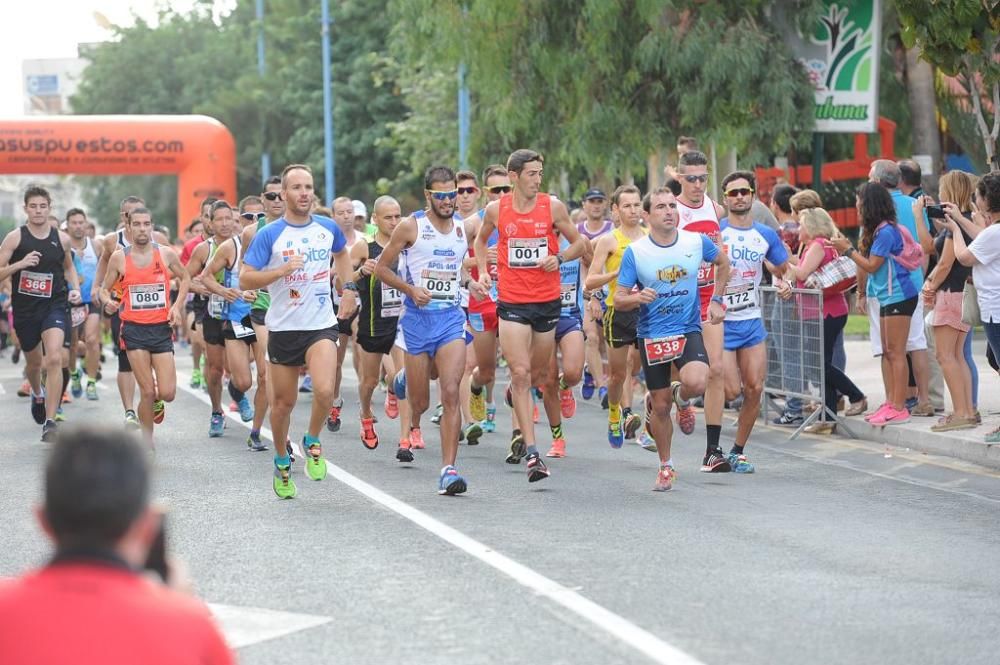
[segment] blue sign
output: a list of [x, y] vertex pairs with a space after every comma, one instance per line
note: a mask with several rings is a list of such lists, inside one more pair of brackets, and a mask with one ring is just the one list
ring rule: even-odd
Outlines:
[[27, 92], [32, 95], [55, 95], [59, 94], [59, 79], [58, 75], [41, 75], [37, 76], [26, 76]]

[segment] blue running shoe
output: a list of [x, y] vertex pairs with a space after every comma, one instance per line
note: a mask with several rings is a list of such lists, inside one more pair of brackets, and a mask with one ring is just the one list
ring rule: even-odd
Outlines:
[[396, 375], [393, 380], [393, 392], [399, 400], [406, 400], [406, 382], [405, 369], [401, 369]]
[[71, 393], [74, 399], [79, 399], [83, 394], [83, 387], [81, 381], [81, 376], [79, 371], [71, 372]]
[[313, 393], [311, 376], [307, 374], [303, 380], [301, 385], [298, 389], [300, 393]]
[[624, 434], [621, 421], [613, 422], [609, 420], [608, 427], [608, 440], [610, 445], [614, 448], [618, 449], [622, 447], [624, 442]]
[[584, 400], [589, 400], [592, 398], [596, 388], [593, 376], [590, 373], [586, 368], [584, 371], [583, 382], [581, 388], [581, 394]]
[[755, 469], [754, 465], [748, 461], [745, 455], [736, 453], [735, 451], [732, 451], [727, 455], [727, 459], [731, 467], [732, 473], [742, 473], [746, 474], [750, 473], [754, 473]]
[[238, 402], [238, 406], [241, 419], [244, 422], [248, 422], [254, 419], [254, 409], [246, 395]]
[[487, 413], [486, 419], [481, 424], [484, 433], [492, 433], [496, 431], [496, 425], [495, 421], [496, 415], [496, 408], [495, 404], [488, 404], [486, 409]]
[[209, 437], [216, 438], [223, 436], [225, 427], [225, 421], [223, 413], [212, 413], [210, 421]]
[[606, 387], [602, 386], [598, 391], [599, 399], [601, 400], [602, 410], [609, 410], [608, 396], [608, 392]]
[[441, 495], [454, 495], [464, 493], [467, 489], [466, 482], [463, 477], [459, 475], [457, 469], [453, 466], [449, 465], [444, 468], [440, 477], [438, 493]]
[[246, 442], [249, 450], [256, 452], [267, 451], [269, 447], [266, 442], [262, 441], [259, 432], [253, 432], [252, 430]]

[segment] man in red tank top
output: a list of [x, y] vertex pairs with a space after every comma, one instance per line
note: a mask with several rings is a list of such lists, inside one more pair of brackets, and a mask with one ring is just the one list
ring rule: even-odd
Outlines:
[[[173, 356], [172, 326], [182, 326], [184, 319], [184, 305], [190, 284], [189, 275], [173, 249], [153, 242], [153, 225], [150, 211], [142, 206], [132, 210], [128, 223], [133, 243], [130, 247], [117, 249], [108, 261], [107, 271], [101, 289], [101, 298], [108, 312], [119, 312], [122, 323], [120, 334], [121, 348], [125, 351], [140, 391], [138, 414], [141, 427], [148, 441], [152, 444], [153, 426], [163, 420], [166, 402], [173, 402], [176, 390], [176, 374]], [[178, 294], [174, 303], [170, 303], [170, 282], [172, 277], [178, 279]], [[111, 289], [120, 278], [121, 300], [112, 297]]]
[[[521, 149], [510, 154], [507, 167], [513, 191], [488, 205], [474, 247], [480, 281], [487, 290], [492, 282], [487, 266], [488, 240], [495, 227], [499, 234], [497, 247], [499, 336], [502, 350], [510, 368], [512, 408], [523, 428], [522, 437], [513, 441], [508, 462], [517, 463], [527, 454], [528, 482], [541, 480], [550, 474], [536, 450], [533, 424], [531, 386], [544, 384], [555, 346], [555, 329], [560, 317], [560, 264], [585, 254], [586, 243], [571, 220], [563, 202], [539, 192], [543, 170], [543, 156], [533, 150]], [[556, 229], [566, 238], [570, 246], [560, 253]]]
[[[704, 401], [704, 410], [707, 434], [706, 454], [700, 471], [707, 472], [727, 472], [732, 469], [719, 445], [724, 404], [723, 339], [723, 324], [711, 324], [708, 314], [709, 303], [714, 300], [724, 306], [723, 298], [714, 296], [715, 272], [711, 265], [703, 264], [699, 272], [698, 280], [703, 324], [703, 339], [709, 359], [710, 370]], [[721, 245], [721, 234], [719, 221], [725, 214], [724, 208], [707, 196], [708, 168], [707, 157], [701, 151], [691, 150], [682, 154], [679, 160], [677, 172], [682, 192], [677, 198], [680, 217], [679, 228], [705, 234], [717, 245]], [[694, 411], [690, 406], [684, 409], [678, 409], [678, 423], [682, 431], [687, 434], [694, 430]]]

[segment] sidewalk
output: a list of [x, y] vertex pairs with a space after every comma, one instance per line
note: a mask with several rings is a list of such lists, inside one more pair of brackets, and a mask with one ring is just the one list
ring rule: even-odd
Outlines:
[[[988, 444], [984, 442], [984, 435], [1000, 425], [1000, 377], [989, 365], [986, 359], [986, 340], [979, 330], [973, 344], [973, 354], [979, 370], [979, 408], [984, 423], [976, 429], [939, 433], [929, 431], [938, 418], [913, 417], [908, 423], [881, 428], [871, 426], [859, 416], [845, 420], [852, 432], [861, 439], [885, 444], [890, 448], [905, 448], [952, 457], [1000, 470], [1000, 444]], [[874, 409], [884, 401], [880, 363], [872, 357], [868, 339], [848, 339], [845, 344], [848, 359], [846, 373], [867, 396], [870, 409]], [[951, 404], [945, 387], [946, 410], [950, 412]], [[847, 437], [846, 432], [839, 433]]]

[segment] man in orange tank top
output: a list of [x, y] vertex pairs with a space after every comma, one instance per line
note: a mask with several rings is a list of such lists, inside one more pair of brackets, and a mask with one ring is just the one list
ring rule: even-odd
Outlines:
[[[119, 312], [122, 323], [120, 334], [121, 347], [126, 353], [140, 392], [138, 415], [143, 434], [152, 444], [153, 426], [163, 420], [166, 402], [174, 401], [176, 387], [176, 374], [173, 356], [172, 326], [182, 326], [184, 319], [184, 304], [190, 283], [189, 275], [172, 248], [153, 242], [153, 225], [150, 210], [138, 206], [129, 215], [128, 226], [133, 241], [130, 247], [117, 249], [110, 258], [100, 295], [108, 312]], [[178, 280], [178, 291], [175, 303], [170, 302], [170, 277]], [[112, 297], [111, 289], [120, 278], [122, 290], [120, 301]]]
[[[510, 368], [512, 408], [523, 428], [522, 437], [513, 440], [507, 462], [517, 463], [526, 455], [528, 480], [534, 483], [550, 475], [536, 448], [532, 414], [531, 386], [544, 384], [551, 357], [555, 351], [555, 329], [561, 313], [560, 264], [585, 254], [586, 243], [571, 220], [563, 202], [539, 192], [543, 171], [543, 156], [533, 150], [521, 149], [510, 154], [506, 167], [514, 190], [487, 206], [474, 247], [480, 282], [487, 290], [492, 283], [487, 264], [488, 249], [487, 242], [494, 228], [498, 229], [497, 261], [499, 282], [497, 310], [501, 348]], [[568, 248], [560, 253], [556, 229], [571, 243]]]

